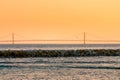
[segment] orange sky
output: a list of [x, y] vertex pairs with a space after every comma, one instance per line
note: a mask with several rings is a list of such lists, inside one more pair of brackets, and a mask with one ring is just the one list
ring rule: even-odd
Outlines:
[[25, 38], [23, 39], [83, 39], [83, 32], [86, 32], [87, 34], [87, 38], [90, 39], [115, 39], [120, 40], [120, 0], [0, 0], [0, 37], [5, 35], [10, 34], [13, 32], [17, 34], [23, 35]]

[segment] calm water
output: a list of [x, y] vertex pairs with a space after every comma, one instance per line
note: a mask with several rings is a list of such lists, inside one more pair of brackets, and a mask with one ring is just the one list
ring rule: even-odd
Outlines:
[[120, 49], [120, 44], [85, 44], [87, 45], [79, 44], [13, 44], [15, 45], [7, 44], [0, 44], [0, 50], [6, 50], [10, 49], [15, 50], [22, 50], [20, 49], [25, 50], [41, 49]]
[[65, 57], [47, 58], [40, 58], [42, 57], [36, 58], [0, 58], [0, 80], [120, 80], [120, 58], [119, 56], [113, 57], [105, 57], [102, 56], [98, 57]]

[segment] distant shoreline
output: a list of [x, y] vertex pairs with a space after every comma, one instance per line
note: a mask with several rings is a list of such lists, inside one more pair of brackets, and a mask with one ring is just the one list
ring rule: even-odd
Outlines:
[[87, 49], [120, 49], [120, 44], [84, 44], [86, 45], [82, 44], [13, 44], [15, 45], [11, 44], [0, 44], [0, 50], [35, 50], [33, 49], [37, 50], [41, 49], [42, 50], [72, 50]]
[[120, 56], [120, 49], [79, 49], [77, 50], [0, 50], [0, 58], [20, 58], [35, 57], [85, 57], [88, 56], [86, 57], [93, 56]]

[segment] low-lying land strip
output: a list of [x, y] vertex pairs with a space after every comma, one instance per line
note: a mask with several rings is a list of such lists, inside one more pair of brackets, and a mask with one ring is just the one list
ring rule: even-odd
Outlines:
[[73, 57], [88, 56], [120, 56], [120, 49], [83, 49], [79, 50], [4, 50], [0, 51], [0, 57], [2, 58], [6, 57], [15, 58], [19, 57], [18, 58], [22, 57], [20, 58], [25, 57]]

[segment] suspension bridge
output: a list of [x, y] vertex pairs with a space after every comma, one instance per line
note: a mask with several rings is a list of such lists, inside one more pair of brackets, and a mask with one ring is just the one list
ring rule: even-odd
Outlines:
[[25, 43], [30, 42], [28, 43], [33, 42], [72, 42], [70, 43], [75, 42], [79, 42], [85, 45], [86, 44], [91, 42], [92, 43], [120, 43], [120, 40], [90, 40], [86, 39], [86, 34], [84, 31], [83, 38], [84, 39], [79, 40], [81, 39], [28, 39], [30, 40], [19, 39], [21, 40], [15, 39], [16, 34], [14, 33], [13, 33], [10, 35], [8, 36], [11, 36], [11, 40], [1, 40], [0, 38], [0, 43], [8, 43], [12, 44], [24, 42], [24, 43], [27, 42]]

